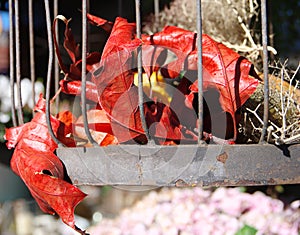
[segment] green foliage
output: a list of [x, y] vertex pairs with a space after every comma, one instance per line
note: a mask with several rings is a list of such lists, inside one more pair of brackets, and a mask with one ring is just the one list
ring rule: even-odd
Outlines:
[[257, 229], [255, 229], [255, 228], [248, 225], [243, 225], [245, 226], [241, 228], [235, 235], [255, 235], [257, 233]]

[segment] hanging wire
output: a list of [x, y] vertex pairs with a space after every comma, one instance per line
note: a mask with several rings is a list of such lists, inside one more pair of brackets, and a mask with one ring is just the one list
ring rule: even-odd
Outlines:
[[154, 0], [154, 12], [155, 22], [155, 26], [154, 24], [155, 31], [158, 31], [159, 27], [158, 26], [160, 21], [159, 18], [159, 0]]
[[14, 46], [15, 46], [14, 39], [14, 28], [13, 17], [14, 13], [13, 6], [13, 0], [9, 0], [9, 29], [10, 27], [9, 34], [9, 43], [10, 57], [9, 55], [10, 61], [10, 81], [11, 101], [11, 109], [13, 126], [17, 126], [16, 110], [15, 103], [14, 81], [15, 73], [15, 66], [14, 68], [15, 63], [15, 59]]
[[[143, 90], [143, 86], [142, 67], [142, 48], [138, 46], [137, 53], [137, 60], [138, 80], [138, 94], [139, 104], [140, 116], [142, 124], [143, 129], [148, 142], [148, 144], [153, 143], [147, 125], [144, 113]], [[140, 11], [141, 5], [141, 1], [139, 0], [135, 0], [136, 21], [136, 30], [137, 38], [141, 39], [141, 15]]]
[[18, 115], [18, 119], [19, 125], [25, 124], [24, 123], [22, 107], [21, 87], [21, 56], [20, 39], [19, 14], [19, 1], [17, 0], [15, 0], [15, 35], [16, 55], [16, 83], [17, 87], [16, 91], [18, 103], [17, 111]]
[[49, 53], [48, 62], [47, 80], [46, 85], [46, 119], [49, 132], [51, 137], [58, 145], [62, 145], [62, 143], [58, 140], [53, 131], [51, 122], [50, 107], [50, 92], [51, 80], [53, 63], [53, 59], [54, 59], [52, 34], [51, 25], [51, 18], [50, 13], [49, 0], [45, 0], [44, 3], [45, 3], [46, 21], [47, 28], [48, 44]]
[[198, 69], [197, 73], [198, 79], [198, 126], [198, 145], [203, 144], [202, 138], [203, 128], [203, 77], [202, 56], [202, 21], [201, 0], [197, 0], [197, 43], [198, 63]]
[[89, 141], [95, 146], [99, 146], [98, 144], [93, 138], [90, 132], [88, 125], [87, 113], [86, 102], [86, 65], [87, 45], [87, 0], [83, 0], [82, 3], [82, 57], [81, 86], [81, 92], [82, 114], [84, 125], [85, 132]]
[[159, 0], [154, 0], [154, 12], [156, 19], [157, 20], [159, 13]]
[[[55, 90], [58, 91], [59, 89], [59, 85], [60, 71], [57, 57], [55, 57], [54, 64], [54, 74], [55, 86]], [[54, 16], [55, 18], [58, 14], [58, 0], [54, 0]], [[58, 95], [55, 100], [56, 113], [57, 112], [59, 112], [59, 108], [60, 96]], [[57, 41], [59, 41], [58, 24], [55, 24], [55, 28], [54, 31]]]
[[264, 143], [265, 142], [265, 138], [268, 126], [269, 112], [269, 88], [268, 67], [268, 51], [267, 47], [268, 43], [267, 24], [267, 4], [266, 0], [262, 0], [261, 3], [261, 14], [262, 34], [263, 55], [263, 66], [264, 86], [264, 106], [263, 123], [264, 121], [262, 132], [260, 139], [260, 143]]
[[159, 17], [159, 0], [154, 0], [154, 8], [155, 24], [155, 29], [157, 32], [158, 28], [158, 25], [160, 20]]
[[[29, 22], [29, 39], [30, 57], [30, 74], [32, 86], [32, 96], [33, 106], [35, 106], [35, 66], [35, 60], [34, 56], [35, 52], [34, 47], [34, 30], [33, 25], [34, 27], [33, 20], [33, 0], [29, 0], [28, 8]], [[34, 115], [34, 111], [32, 111], [33, 113]]]

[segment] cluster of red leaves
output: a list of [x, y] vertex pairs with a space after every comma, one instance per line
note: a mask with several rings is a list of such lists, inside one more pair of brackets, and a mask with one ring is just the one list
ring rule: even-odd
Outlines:
[[[185, 74], [180, 83], [170, 105], [164, 104], [145, 96], [144, 110], [147, 126], [151, 128], [151, 136], [160, 144], [178, 143], [182, 141], [194, 142], [197, 138], [197, 104], [198, 83], [195, 71], [197, 71], [197, 47], [196, 42], [197, 34], [174, 26], [166, 26], [162, 31], [152, 35], [144, 35], [139, 40], [135, 34], [137, 26], [133, 23], [128, 23], [126, 19], [118, 17], [113, 23], [95, 16], [88, 14], [89, 22], [103, 29], [110, 34], [99, 61], [95, 60], [95, 52], [87, 55], [87, 70], [91, 75], [87, 85], [87, 98], [97, 103], [110, 119], [113, 132], [119, 143], [125, 142], [134, 139], [143, 142], [145, 138], [138, 105], [138, 90], [134, 83], [136, 52], [138, 47], [142, 47], [143, 69], [148, 76], [159, 70], [167, 78], [177, 78], [185, 70]], [[251, 71], [255, 75], [250, 62], [222, 44], [216, 42], [207, 35], [203, 35], [203, 57], [204, 121], [204, 132], [223, 138], [235, 140], [237, 132], [236, 128], [238, 120], [237, 111], [245, 102], [255, 90], [258, 84], [258, 80], [250, 75]], [[59, 61], [68, 79], [61, 81], [62, 92], [79, 96], [81, 90], [80, 73], [81, 59], [77, 52], [78, 48], [68, 26], [69, 21], [63, 19], [66, 25], [64, 46], [73, 62], [68, 70], [63, 64], [56, 43]], [[171, 51], [176, 55], [176, 59], [170, 62], [166, 62], [166, 51]], [[218, 126], [220, 122], [222, 127]]]
[[[140, 40], [135, 36], [136, 27], [135, 23], [128, 23], [126, 19], [118, 17], [113, 23], [95, 16], [88, 14], [89, 22], [103, 29], [110, 34], [102, 54], [95, 52], [87, 54], [87, 60], [86, 73], [90, 73], [90, 78], [87, 83], [87, 99], [96, 103], [96, 108], [88, 111], [89, 127], [93, 136], [101, 146], [126, 142], [134, 140], [145, 144], [146, 140], [141, 120], [138, 102], [138, 90], [134, 82], [134, 74], [136, 70], [136, 52], [138, 47], [142, 47], [143, 63], [143, 69], [148, 76], [159, 70], [166, 78], [177, 78], [182, 72], [187, 71], [176, 88], [178, 91], [173, 97], [170, 105], [159, 102], [144, 95], [144, 112], [147, 124], [150, 128], [150, 133], [158, 144], [176, 144], [182, 142], [195, 142], [197, 138], [197, 110], [198, 102], [196, 97], [198, 92], [197, 77], [193, 76], [197, 70], [197, 55], [196, 34], [173, 26], [167, 26], [162, 31], [152, 35], [143, 35]], [[79, 189], [64, 180], [64, 172], [63, 165], [54, 153], [57, 146], [48, 132], [45, 113], [45, 102], [41, 97], [36, 108], [37, 113], [30, 122], [18, 127], [6, 129], [7, 148], [15, 148], [11, 163], [12, 170], [22, 178], [43, 211], [53, 214], [57, 213], [66, 224], [80, 232], [84, 233], [74, 225], [74, 207], [86, 196]], [[256, 79], [249, 75], [252, 67], [251, 63], [223, 45], [214, 41], [208, 35], [203, 35], [203, 86], [205, 91], [204, 100], [204, 132], [211, 134], [218, 135], [225, 139], [229, 137], [234, 139], [236, 135], [237, 111], [255, 90], [258, 83]], [[69, 21], [60, 15], [54, 22], [54, 27], [58, 19], [63, 20], [66, 24], [64, 46], [72, 62], [70, 66], [64, 65], [60, 53], [58, 44], [54, 33], [55, 48], [60, 66], [67, 79], [60, 81], [61, 92], [73, 95], [79, 95], [81, 91], [81, 67], [82, 63], [80, 51], [68, 26]], [[86, 140], [82, 118], [75, 118], [69, 110], [51, 118], [52, 128], [57, 137], [67, 146], [72, 147], [76, 146], [74, 136]], [[212, 128], [213, 122], [218, 124], [218, 118], [223, 115], [227, 121], [223, 128], [223, 133], [217, 133], [219, 128]], [[172, 51], [176, 56], [175, 60], [167, 62], [167, 51]], [[212, 105], [211, 99], [218, 102], [219, 109]]]

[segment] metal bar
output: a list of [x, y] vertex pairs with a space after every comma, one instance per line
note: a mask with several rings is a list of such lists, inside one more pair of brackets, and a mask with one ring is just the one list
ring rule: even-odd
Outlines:
[[[54, 66], [54, 74], [55, 86], [55, 90], [58, 91], [59, 89], [59, 88], [60, 70], [57, 57], [55, 55]], [[54, 16], [55, 18], [58, 14], [58, 0], [54, 0]], [[59, 107], [60, 97], [58, 94], [55, 100], [56, 113], [57, 112], [59, 112]], [[57, 41], [59, 41], [59, 35], [58, 28], [58, 24], [56, 24], [55, 27], [55, 33], [54, 31]]]
[[154, 10], [155, 22], [154, 27], [156, 32], [157, 31], [159, 30], [158, 24], [159, 26], [159, 0], [154, 0]]
[[267, 22], [267, 2], [266, 0], [262, 0], [261, 3], [261, 13], [262, 31], [262, 35], [263, 55], [263, 66], [264, 86], [264, 106], [263, 123], [264, 121], [262, 132], [260, 139], [260, 143], [264, 143], [265, 142], [265, 138], [267, 131], [269, 115], [269, 88], [268, 67], [268, 51], [267, 47], [268, 43]]
[[[145, 133], [145, 135], [148, 141], [148, 144], [153, 143], [147, 125], [144, 112], [143, 91], [143, 86], [142, 67], [142, 48], [138, 46], [137, 55], [137, 60], [138, 80], [138, 94], [139, 104], [140, 116], [142, 124], [143, 129]], [[141, 39], [141, 15], [140, 11], [141, 5], [141, 1], [139, 0], [135, 0], [136, 21], [136, 30], [137, 38]]]
[[84, 129], [88, 139], [94, 146], [99, 146], [98, 144], [93, 138], [90, 132], [88, 125], [87, 113], [86, 102], [86, 65], [87, 45], [87, 0], [83, 0], [82, 3], [82, 61], [81, 82], [81, 91], [82, 114], [84, 125]]
[[9, 0], [9, 22], [10, 20], [9, 26], [10, 30], [9, 31], [9, 43], [10, 57], [9, 55], [10, 61], [10, 81], [11, 101], [11, 109], [13, 126], [17, 126], [16, 112], [15, 101], [14, 81], [15, 73], [15, 60], [14, 45], [15, 47], [14, 38], [14, 32], [13, 13], [14, 13], [13, 6], [13, 0]]
[[154, 10], [155, 20], [158, 24], [159, 14], [159, 0], [154, 0]]
[[18, 103], [17, 111], [18, 115], [18, 119], [19, 125], [22, 125], [24, 123], [23, 116], [22, 106], [21, 87], [21, 55], [20, 40], [19, 13], [19, 0], [15, 0], [15, 35], [16, 55], [16, 81], [17, 87], [16, 91]]
[[[86, 5], [86, 12], [88, 13], [90, 12], [90, 8], [91, 4], [90, 5], [90, 0], [87, 0]], [[89, 33], [91, 30], [91, 24], [87, 24], [87, 39], [89, 34]], [[88, 49], [86, 49], [88, 53], [90, 50], [90, 43], [88, 39], [87, 41], [87, 46], [85, 47]]]
[[202, 17], [201, 4], [201, 0], [197, 0], [197, 43], [198, 63], [198, 69], [197, 73], [198, 79], [198, 144], [202, 144], [203, 143], [202, 139], [203, 125], [203, 77], [202, 56]]
[[49, 132], [51, 137], [58, 145], [62, 145], [62, 143], [58, 140], [53, 131], [51, 122], [50, 105], [50, 92], [51, 80], [53, 63], [53, 59], [54, 59], [52, 34], [51, 25], [51, 18], [50, 13], [49, 0], [44, 0], [45, 5], [46, 19], [47, 30], [48, 42], [49, 55], [48, 62], [47, 81], [46, 84], [46, 119]]
[[[34, 30], [33, 25], [34, 27], [33, 20], [33, 0], [29, 0], [28, 8], [29, 22], [29, 40], [30, 58], [30, 72], [32, 87], [32, 97], [33, 105], [34, 107], [36, 102], [35, 99], [35, 63], [34, 52], [35, 54], [34, 45]], [[32, 111], [33, 113], [35, 112], [33, 111]]]
[[192, 145], [168, 146], [160, 146], [159, 150], [157, 146], [141, 145], [140, 146], [130, 145], [109, 146], [101, 148], [58, 148], [57, 153], [64, 163], [69, 176], [73, 183], [79, 185], [122, 185], [181, 186], [236, 186], [259, 185], [294, 184], [300, 182], [300, 157], [299, 153], [300, 149], [300, 145], [294, 145], [281, 149], [273, 145], [215, 145], [211, 144], [206, 146]]

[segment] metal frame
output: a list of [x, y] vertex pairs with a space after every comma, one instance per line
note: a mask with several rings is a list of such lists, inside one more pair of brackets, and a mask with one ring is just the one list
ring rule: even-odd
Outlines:
[[[275, 146], [264, 143], [268, 125], [269, 97], [267, 36], [267, 21], [266, 0], [261, 1], [264, 84], [264, 123], [259, 145], [207, 145], [202, 142], [202, 134], [198, 138], [198, 145], [160, 146], [155, 145], [151, 139], [145, 120], [144, 112], [140, 111], [143, 127], [148, 141], [148, 145], [124, 145], [99, 147], [89, 131], [87, 120], [85, 92], [86, 84], [86, 74], [82, 72], [82, 110], [85, 131], [89, 140], [95, 146], [91, 148], [65, 148], [54, 135], [50, 121], [50, 87], [54, 60], [49, 0], [44, 0], [45, 4], [49, 52], [46, 95], [47, 104], [46, 108], [47, 122], [51, 136], [59, 145], [57, 152], [58, 156], [64, 163], [70, 177], [74, 184], [105, 185], [133, 185], [138, 186], [142, 185], [161, 186], [207, 186], [228, 185], [232, 186], [249, 185], [284, 184], [300, 183], [300, 166], [299, 145], [289, 146]], [[13, 87], [15, 75], [18, 87], [17, 96], [21, 105], [20, 68], [20, 49], [18, 4], [19, 0], [9, 0], [10, 19], [12, 23], [15, 15], [15, 28], [11, 22], [10, 31], [10, 66], [11, 87]], [[199, 117], [199, 126], [198, 133], [202, 133], [203, 113], [202, 60], [202, 33], [201, 0], [195, 0], [197, 3], [198, 59]], [[88, 4], [87, 0], [82, 0], [82, 71], [86, 66], [87, 38], [87, 12]], [[142, 64], [142, 50], [138, 49], [139, 108], [143, 111]], [[15, 107], [14, 93], [12, 99], [12, 116], [14, 125], [23, 124], [22, 106]], [[137, 37], [141, 38], [141, 18], [140, 14], [141, 0], [135, 0], [137, 31]], [[34, 70], [33, 28], [30, 26], [30, 53], [31, 69]], [[29, 6], [30, 24], [32, 24], [32, 0], [29, 0]], [[58, 68], [56, 62], [55, 69], [56, 84], [58, 84]], [[58, 1], [54, 0], [54, 12], [58, 13]], [[154, 0], [155, 13], [158, 13], [158, 0]], [[35, 74], [32, 70], [32, 80]], [[16, 61], [16, 68], [13, 67]]]

